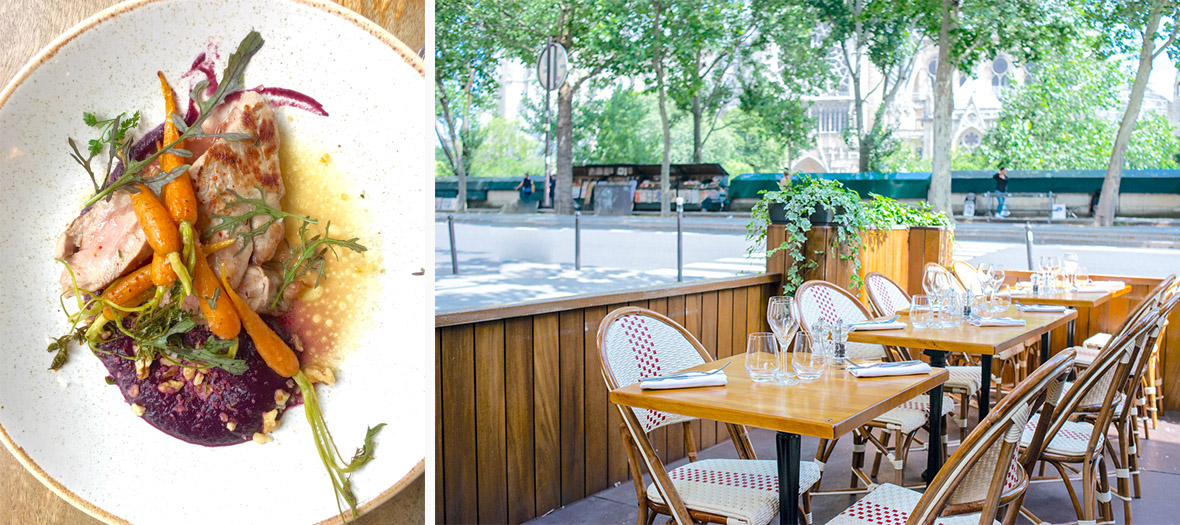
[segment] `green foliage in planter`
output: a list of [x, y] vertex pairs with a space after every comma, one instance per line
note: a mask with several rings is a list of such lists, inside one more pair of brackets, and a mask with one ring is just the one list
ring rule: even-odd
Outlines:
[[914, 206], [910, 206], [891, 198], [871, 193], [872, 200], [867, 205], [867, 222], [871, 227], [879, 229], [890, 229], [897, 226], [912, 227], [952, 227], [952, 223], [944, 213], [933, 211], [932, 207], [926, 202], [921, 202]]
[[840, 260], [849, 261], [853, 266], [849, 286], [855, 289], [862, 285], [859, 275], [860, 264], [861, 232], [868, 227], [868, 218], [857, 193], [844, 187], [839, 181], [805, 176], [800, 176], [792, 182], [786, 180], [779, 191], [761, 192], [763, 197], [751, 209], [751, 220], [747, 226], [747, 238], [751, 243], [748, 253], [753, 254], [761, 250], [765, 243], [768, 228], [770, 224], [769, 208], [772, 203], [780, 203], [784, 205], [786, 219], [784, 242], [766, 252], [768, 258], [785, 249], [794, 263], [789, 268], [784, 280], [784, 293], [791, 294], [803, 283], [803, 273], [817, 266], [815, 258], [824, 254], [823, 250], [816, 251], [810, 259], [803, 252], [805, 235], [812, 227], [808, 217], [821, 208], [835, 213], [835, 234], [828, 249], [835, 250]]

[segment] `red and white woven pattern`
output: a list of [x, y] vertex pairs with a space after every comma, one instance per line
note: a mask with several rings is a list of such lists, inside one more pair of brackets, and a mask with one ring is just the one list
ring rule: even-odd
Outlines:
[[[921, 499], [922, 493], [887, 483], [878, 486], [857, 502], [830, 521], [827, 525], [905, 525], [910, 514]], [[940, 525], [978, 525], [980, 517], [979, 513], [938, 518], [936, 523]]]
[[[1054, 435], [1046, 448], [1047, 453], [1063, 456], [1083, 456], [1087, 453], [1090, 438], [1095, 428], [1091, 423], [1076, 421], [1066, 421], [1060, 430]], [[1031, 442], [1040, 414], [1034, 414], [1025, 426], [1020, 442], [1020, 447], [1027, 447]], [[1105, 436], [1100, 435], [1095, 446], [1100, 449], [1104, 442]]]
[[[883, 414], [874, 419], [874, 422], [885, 424], [890, 430], [899, 430], [907, 434], [919, 428], [928, 421], [930, 410], [929, 395], [923, 394], [902, 404], [902, 405]], [[942, 410], [943, 415], [951, 414], [955, 407], [954, 398], [944, 394]]]
[[1097, 351], [1101, 349], [1112, 337], [1112, 335], [1107, 333], [1098, 333], [1091, 336], [1084, 341], [1082, 345], [1083, 347]]
[[[728, 523], [759, 525], [769, 523], [778, 511], [778, 478], [776, 460], [748, 460], [708, 459], [686, 464], [669, 472], [670, 477], [677, 492], [690, 510], [699, 510], [729, 517]], [[812, 461], [800, 462], [799, 494], [803, 494], [820, 479], [820, 468]], [[664, 502], [654, 483], [647, 487], [647, 498], [659, 503]]]
[[[822, 319], [829, 323], [834, 323], [838, 320], [842, 320], [846, 323], [853, 323], [870, 319], [858, 305], [850, 298], [832, 289], [832, 284], [821, 283], [808, 287], [797, 296], [802, 322], [808, 330]], [[885, 349], [882, 345], [850, 342], [846, 346], [848, 357], [855, 360], [879, 360], [885, 357]]]
[[981, 375], [981, 367], [975, 366], [951, 366], [946, 368], [948, 372], [949, 376], [944, 386], [948, 391], [955, 392], [963, 392], [974, 393], [978, 391], [982, 384]]
[[[679, 331], [663, 322], [644, 315], [623, 315], [610, 325], [604, 339], [609, 365], [619, 385], [629, 385], [644, 379], [674, 372], [704, 363], [698, 351]], [[634, 408], [635, 413], [647, 433], [666, 424], [694, 419], [679, 415]]]
[[881, 275], [871, 275], [866, 278], [866, 286], [869, 293], [870, 299], [882, 315], [891, 316], [899, 310], [910, 306], [910, 300], [908, 296], [896, 283]]

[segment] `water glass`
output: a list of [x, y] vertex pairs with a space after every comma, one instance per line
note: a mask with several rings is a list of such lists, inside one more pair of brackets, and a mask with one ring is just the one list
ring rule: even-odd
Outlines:
[[769, 332], [758, 332], [749, 334], [745, 362], [746, 369], [751, 379], [756, 382], [770, 382], [775, 380], [781, 365], [780, 358], [780, 350], [775, 335]]
[[797, 377], [804, 382], [810, 382], [820, 378], [827, 364], [827, 359], [822, 345], [817, 344], [810, 334], [801, 331], [796, 334], [790, 350], [790, 360]]
[[996, 314], [1006, 312], [1011, 306], [1011, 297], [1006, 295], [995, 295], [991, 301], [991, 311]]
[[962, 322], [963, 314], [963, 306], [960, 294], [953, 292], [946, 292], [939, 298], [940, 304], [938, 310], [938, 324], [940, 328], [953, 328], [957, 326]]
[[910, 321], [915, 328], [927, 328], [932, 327], [934, 320], [934, 311], [928, 295], [916, 295], [911, 298], [911, 304], [909, 313]]
[[971, 316], [977, 318], [986, 316], [989, 314], [990, 304], [989, 298], [984, 295], [976, 295], [971, 298], [971, 302], [969, 304], [969, 311]]
[[1088, 286], [1090, 283], [1090, 276], [1087, 269], [1083, 266], [1079, 266], [1075, 272], [1075, 276], [1074, 280], [1077, 287]]
[[1079, 258], [1077, 252], [1066, 252], [1063, 257], [1062, 268], [1066, 275], [1067, 285], [1073, 286], [1079, 264]]

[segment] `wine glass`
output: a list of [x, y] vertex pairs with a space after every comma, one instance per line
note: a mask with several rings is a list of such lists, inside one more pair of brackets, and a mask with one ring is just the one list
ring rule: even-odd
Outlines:
[[790, 350], [790, 360], [797, 377], [804, 382], [811, 382], [820, 378], [827, 364], [827, 358], [822, 346], [810, 334], [800, 331], [795, 334]]
[[945, 271], [937, 267], [932, 266], [926, 268], [923, 277], [922, 286], [927, 295], [936, 295], [945, 291], [950, 285]]
[[990, 279], [991, 289], [999, 291], [1006, 277], [1005, 272], [1002, 266], [997, 264], [992, 267]]
[[1067, 252], [1063, 255], [1062, 262], [1063, 269], [1066, 274], [1067, 281], [1072, 287], [1074, 284], [1075, 277], [1079, 264], [1079, 258], [1077, 252]]
[[1081, 287], [1090, 285], [1090, 276], [1086, 267], [1080, 265], [1075, 271], [1075, 286]]
[[794, 302], [791, 296], [776, 296], [771, 298], [768, 303], [767, 314], [767, 321], [773, 333], [777, 336], [780, 346], [784, 346], [789, 339], [794, 330], [798, 329], [798, 317], [796, 314]]
[[977, 269], [976, 277], [980, 284], [981, 292], [986, 296], [990, 296], [994, 291], [991, 286], [991, 282], [993, 265], [989, 263], [981, 263]]
[[764, 332], [749, 333], [745, 362], [745, 366], [751, 379], [756, 382], [769, 382], [775, 380], [781, 365], [780, 360], [780, 350], [774, 333]]

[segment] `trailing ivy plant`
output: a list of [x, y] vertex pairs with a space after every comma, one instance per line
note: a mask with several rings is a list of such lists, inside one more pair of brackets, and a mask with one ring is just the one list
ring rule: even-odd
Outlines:
[[[784, 280], [784, 293], [791, 294], [803, 283], [803, 274], [816, 266], [815, 257], [807, 258], [803, 252], [806, 232], [812, 227], [809, 216], [821, 208], [833, 212], [834, 218], [835, 234], [828, 249], [834, 250], [840, 260], [851, 262], [853, 266], [849, 286], [855, 289], [862, 285], [859, 275], [860, 264], [861, 232], [868, 227], [868, 218], [857, 193], [844, 187], [839, 181], [807, 176], [800, 176], [792, 181], [785, 178], [777, 191], [762, 191], [762, 198], [751, 209], [751, 220], [747, 226], [747, 240], [752, 242], [748, 252], [752, 254], [757, 253], [765, 243], [767, 232], [770, 222], [769, 211], [771, 204], [779, 203], [784, 206], [786, 220], [785, 229], [785, 240], [778, 246], [770, 249], [765, 253], [768, 258], [785, 249], [794, 264], [790, 265]], [[824, 254], [824, 250], [817, 250], [813, 255], [817, 257]]]

